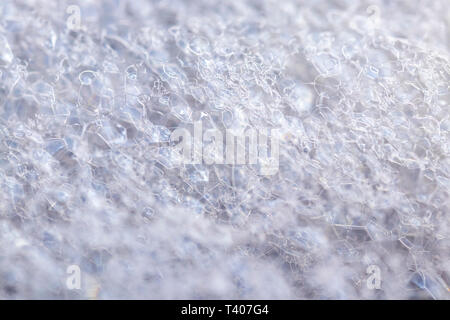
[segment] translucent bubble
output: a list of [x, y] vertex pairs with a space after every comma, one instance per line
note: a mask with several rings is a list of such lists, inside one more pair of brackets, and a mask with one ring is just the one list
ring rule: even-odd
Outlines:
[[207, 38], [201, 37], [194, 37], [189, 43], [189, 48], [191, 52], [197, 55], [201, 55], [205, 53], [209, 50], [209, 42]]
[[114, 63], [110, 61], [105, 60], [102, 65], [103, 65], [103, 68], [106, 73], [118, 73], [120, 72], [118, 66]]
[[64, 140], [60, 139], [51, 139], [53, 140], [48, 140], [46, 143], [46, 151], [53, 155], [67, 146]]
[[367, 72], [367, 76], [372, 79], [375, 79], [379, 77], [379, 69], [371, 65], [366, 68]]
[[7, 38], [1, 35], [0, 36], [0, 48], [2, 48], [0, 52], [0, 63], [3, 65], [7, 65], [11, 63], [14, 57], [14, 56], [8, 42]]
[[349, 43], [344, 45], [341, 50], [342, 50], [342, 55], [347, 59], [351, 59], [355, 57], [360, 51], [358, 44], [356, 41], [353, 41]]
[[173, 64], [165, 64], [163, 67], [164, 74], [168, 77], [173, 79], [177, 79], [181, 80], [185, 78], [183, 73], [180, 68]]
[[172, 95], [171, 94], [169, 103], [175, 116], [181, 120], [186, 121], [190, 121], [192, 113], [192, 111], [188, 104], [186, 100], [177, 95]]
[[133, 66], [129, 66], [126, 70], [126, 75], [128, 79], [132, 80], [136, 80], [138, 72], [136, 66], [132, 65]]
[[180, 35], [180, 26], [173, 26], [171, 27], [170, 27], [168, 31], [169, 31], [169, 32], [172, 36], [177, 37]]
[[166, 142], [170, 141], [170, 136], [171, 132], [170, 131], [167, 127], [161, 126], [153, 126], [149, 128], [146, 131], [149, 137], [149, 141], [155, 143]]
[[125, 127], [118, 123], [115, 123], [103, 121], [100, 125], [101, 125], [100, 131], [99, 131], [101, 135], [109, 145], [120, 144], [124, 144], [127, 140], [127, 131]]
[[91, 85], [94, 80], [97, 76], [96, 72], [95, 72], [91, 70], [85, 70], [79, 74], [79, 79], [82, 85]]
[[39, 81], [33, 84], [33, 90], [38, 94], [42, 96], [51, 97], [55, 96], [54, 95], [54, 91], [53, 87], [49, 83], [41, 81]]
[[312, 106], [314, 98], [314, 95], [312, 90], [305, 86], [300, 84], [296, 84], [291, 90], [289, 94], [288, 99], [293, 105], [296, 110], [300, 113], [302, 113], [309, 110]]
[[178, 38], [176, 41], [176, 44], [179, 49], [185, 52], [189, 52], [188, 50], [189, 46], [188, 41], [186, 39], [182, 38]]
[[156, 50], [150, 50], [150, 52], [148, 54], [150, 59], [153, 61], [160, 63], [166, 63], [170, 61], [170, 53], [163, 49], [157, 49], [159, 50], [154, 49]]
[[339, 74], [341, 72], [341, 68], [339, 59], [333, 55], [328, 53], [321, 52], [314, 56], [312, 60], [313, 64], [317, 70], [318, 71], [324, 76], [331, 76]]
[[147, 207], [143, 209], [142, 213], [143, 217], [147, 218], [148, 219], [152, 218], [154, 215], [154, 209], [150, 208], [151, 207]]

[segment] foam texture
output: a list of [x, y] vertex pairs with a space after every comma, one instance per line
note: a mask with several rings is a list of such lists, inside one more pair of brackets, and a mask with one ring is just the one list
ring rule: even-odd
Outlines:
[[[404, 298], [449, 299], [450, 269], [450, 158], [449, 84], [450, 80], [450, 8], [447, 0], [399, 1], [307, 1], [237, 0], [149, 1], [129, 0], [93, 1], [1, 0], [0, 13], [0, 299], [212, 298], [317, 299], [393, 299]], [[172, 157], [170, 135], [176, 128], [188, 128], [201, 119], [205, 129], [279, 128], [279, 172], [264, 177], [251, 165], [177, 165]], [[81, 289], [69, 290], [67, 268], [73, 264], [81, 268]], [[381, 288], [370, 290], [367, 267], [380, 268]], [[80, 28], [74, 29], [73, 11], [66, 11], [71, 4], [80, 7]]]

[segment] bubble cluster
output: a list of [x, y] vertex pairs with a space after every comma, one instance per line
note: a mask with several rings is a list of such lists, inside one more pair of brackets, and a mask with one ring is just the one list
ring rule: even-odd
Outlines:
[[[449, 7], [447, 1], [297, 1], [251, 0], [222, 1], [200, 0], [190, 1], [78, 0], [80, 27], [74, 28], [74, 1], [4, 0], [0, 3], [0, 260], [0, 298], [35, 298], [98, 299], [123, 298], [348, 299], [449, 298], [450, 272], [450, 117]], [[276, 174], [263, 176], [254, 165], [190, 163], [180, 165], [170, 134], [179, 128], [189, 129], [200, 120], [204, 128], [240, 133], [249, 128], [279, 129], [279, 167]], [[81, 290], [66, 288], [67, 266], [79, 265], [82, 279]], [[373, 265], [380, 269], [381, 289], [373, 290], [366, 285], [367, 267]]]

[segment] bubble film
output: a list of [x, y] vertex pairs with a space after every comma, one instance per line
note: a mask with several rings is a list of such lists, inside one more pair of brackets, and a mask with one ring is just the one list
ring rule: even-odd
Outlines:
[[[450, 239], [449, 199], [450, 185], [450, 91], [450, 7], [447, 0], [401, 1], [307, 1], [237, 0], [147, 1], [133, 0], [87, 1], [1, 0], [0, 13], [0, 299], [206, 299], [450, 299]], [[245, 129], [278, 129], [279, 155], [275, 174], [261, 175], [261, 164], [180, 163], [171, 135], [179, 128], [192, 132], [194, 124], [201, 122], [203, 133], [210, 128], [242, 136]], [[214, 144], [194, 140], [194, 154], [200, 143], [204, 154], [215, 154]], [[73, 265], [80, 272], [81, 284], [77, 289], [70, 285]]]

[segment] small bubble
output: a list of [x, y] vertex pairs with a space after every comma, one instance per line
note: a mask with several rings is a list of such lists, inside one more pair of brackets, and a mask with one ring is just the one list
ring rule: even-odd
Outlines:
[[153, 217], [154, 213], [154, 210], [152, 208], [148, 207], [144, 208], [144, 209], [142, 213], [142, 216], [149, 219]]
[[178, 26], [173, 26], [168, 29], [168, 32], [175, 37], [178, 37], [180, 34], [180, 27]]
[[137, 68], [133, 65], [131, 66], [129, 66], [126, 70], [126, 74], [128, 79], [132, 80], [136, 80], [137, 78]]
[[323, 52], [316, 55], [313, 59], [313, 64], [316, 69], [324, 76], [331, 76], [339, 74], [340, 72], [341, 67], [340, 66], [340, 62], [338, 58], [328, 53]]
[[367, 76], [372, 79], [374, 79], [378, 78], [379, 74], [379, 69], [371, 65], [367, 68]]
[[203, 37], [196, 37], [189, 42], [189, 48], [191, 52], [197, 55], [201, 55], [205, 53], [209, 48], [209, 40]]
[[102, 65], [104, 70], [104, 72], [109, 73], [119, 73], [119, 69], [115, 63], [111, 62], [105, 60]]
[[93, 81], [96, 77], [96, 73], [94, 71], [90, 70], [86, 70], [86, 71], [81, 72], [79, 76], [79, 79], [82, 85], [91, 85]]

